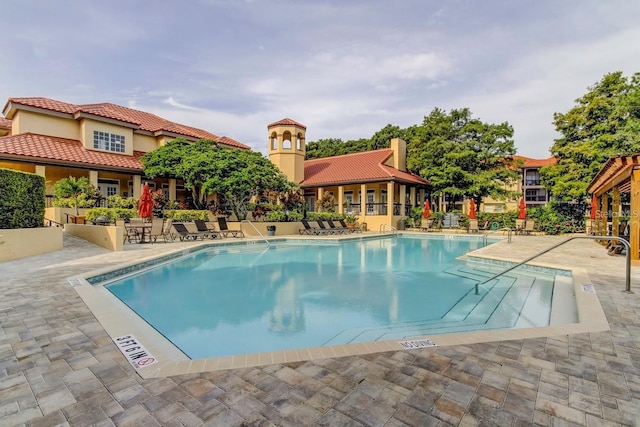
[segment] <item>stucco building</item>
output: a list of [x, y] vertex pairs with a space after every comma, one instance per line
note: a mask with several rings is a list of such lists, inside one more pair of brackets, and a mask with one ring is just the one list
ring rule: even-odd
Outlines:
[[310, 211], [318, 210], [317, 202], [328, 192], [333, 197], [335, 211], [341, 213], [352, 213], [358, 216], [360, 222], [367, 224], [369, 229], [378, 230], [382, 224], [396, 225], [400, 219], [406, 217], [412, 207], [422, 206], [428, 185], [428, 181], [406, 171], [406, 143], [398, 138], [392, 139], [390, 148], [311, 160], [305, 160], [305, 144], [306, 126], [291, 119], [287, 118], [268, 125], [268, 136], [269, 158], [291, 181], [300, 184]]
[[54, 184], [59, 180], [70, 176], [85, 177], [106, 196], [115, 195], [139, 197], [142, 184], [148, 182], [153, 189], [163, 189], [170, 200], [185, 199], [188, 194], [178, 179], [146, 179], [143, 175], [140, 157], [145, 153], [153, 150], [176, 138], [183, 138], [189, 141], [209, 139], [229, 148], [250, 149], [245, 145], [226, 136], [221, 137], [204, 130], [173, 122], [152, 114], [109, 103], [76, 105], [46, 98], [35, 97], [31, 98], [10, 98], [3, 109], [4, 119], [0, 119], [0, 167], [35, 173], [46, 178], [48, 203], [52, 200]]

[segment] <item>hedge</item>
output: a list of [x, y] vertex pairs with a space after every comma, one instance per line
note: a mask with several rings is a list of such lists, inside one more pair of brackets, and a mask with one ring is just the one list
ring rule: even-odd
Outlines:
[[44, 226], [45, 194], [45, 181], [44, 177], [34, 174], [0, 168], [0, 229], [36, 228]]
[[138, 211], [135, 209], [113, 208], [94, 208], [86, 211], [85, 216], [86, 220], [93, 222], [98, 217], [103, 216], [108, 218], [112, 224], [116, 219], [120, 218], [128, 221], [130, 218], [138, 216]]

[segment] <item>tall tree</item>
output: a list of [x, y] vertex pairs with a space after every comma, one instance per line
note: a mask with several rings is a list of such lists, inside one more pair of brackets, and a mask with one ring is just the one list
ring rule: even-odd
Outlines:
[[619, 71], [605, 75], [599, 82], [588, 88], [589, 92], [575, 100], [575, 106], [566, 113], [555, 113], [553, 123], [562, 137], [555, 140], [550, 152], [558, 159], [557, 164], [547, 166], [541, 169], [541, 176], [544, 184], [556, 198], [568, 201], [585, 199], [587, 186], [610, 156], [640, 152], [640, 73], [636, 73], [629, 80]]
[[408, 169], [429, 180], [432, 186], [432, 194], [437, 195], [447, 194], [474, 198], [478, 204], [487, 195], [497, 199], [508, 199], [516, 196], [506, 188], [520, 177], [510, 160], [516, 152], [512, 138], [514, 129], [506, 122], [499, 124], [487, 124], [473, 117], [469, 109], [452, 110], [448, 113], [436, 107], [423, 121], [421, 125], [409, 128], [406, 133], [410, 139], [407, 160]]
[[247, 205], [252, 197], [260, 195], [266, 190], [285, 191], [291, 187], [286, 178], [270, 161], [257, 152], [247, 150], [223, 148], [213, 141], [199, 140], [192, 144], [182, 139], [177, 139], [144, 155], [142, 159], [144, 174], [149, 177], [170, 177], [182, 179], [186, 188], [191, 189], [194, 202], [199, 209], [207, 206], [207, 196], [215, 193], [226, 201], [239, 219], [245, 219], [247, 212]]

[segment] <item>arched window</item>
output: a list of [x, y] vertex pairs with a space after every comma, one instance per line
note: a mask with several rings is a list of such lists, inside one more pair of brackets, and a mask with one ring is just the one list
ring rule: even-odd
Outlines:
[[283, 144], [282, 148], [285, 149], [291, 149], [292, 147], [291, 137], [291, 133], [287, 131], [288, 132], [284, 132], [283, 137]]
[[272, 133], [271, 136], [271, 148], [272, 150], [276, 150], [278, 148], [278, 144], [277, 137], [276, 133]]
[[296, 149], [298, 150], [302, 150], [302, 146], [303, 142], [301, 134], [298, 134], [296, 140]]

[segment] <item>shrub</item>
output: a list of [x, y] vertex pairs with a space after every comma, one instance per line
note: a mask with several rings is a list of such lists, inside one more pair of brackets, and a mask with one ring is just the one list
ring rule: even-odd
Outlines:
[[43, 226], [44, 220], [45, 198], [45, 182], [44, 178], [38, 175], [6, 169], [0, 169], [0, 212], [0, 229], [34, 228]]
[[136, 209], [138, 204], [136, 199], [132, 197], [124, 198], [118, 195], [107, 196], [107, 207], [112, 208]]
[[208, 215], [209, 211], [207, 210], [164, 210], [164, 217], [172, 219], [175, 221], [192, 221], [196, 219], [207, 221], [209, 217]]
[[96, 218], [102, 216], [109, 218], [110, 222], [115, 222], [116, 219], [124, 219], [125, 221], [129, 221], [129, 219], [138, 215], [137, 209], [111, 208], [94, 208], [86, 211], [85, 215], [86, 221], [95, 221]]
[[308, 212], [307, 215], [307, 219], [311, 221], [314, 221], [320, 219], [320, 220], [324, 220], [331, 219], [331, 220], [344, 219], [345, 215], [344, 214], [340, 214], [336, 212]]

